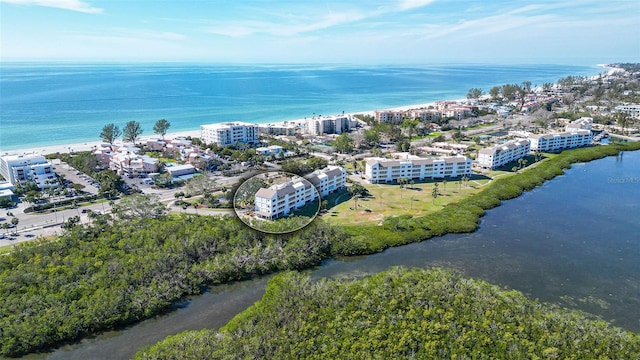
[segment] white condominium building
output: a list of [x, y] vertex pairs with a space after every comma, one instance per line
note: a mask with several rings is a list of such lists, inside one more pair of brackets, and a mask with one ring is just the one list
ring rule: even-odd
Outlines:
[[330, 166], [324, 169], [316, 171], [304, 177], [307, 179], [296, 177], [289, 181], [281, 184], [274, 185], [268, 188], [261, 188], [256, 192], [254, 206], [255, 214], [259, 217], [272, 220], [287, 215], [295, 209], [300, 208], [319, 197], [325, 196], [346, 186], [346, 171], [343, 167]]
[[383, 110], [381, 111], [375, 111], [375, 120], [378, 122], [388, 123], [395, 124], [401, 124], [403, 121], [405, 116], [405, 112], [398, 110]]
[[462, 176], [471, 174], [472, 166], [472, 161], [468, 158], [464, 156], [456, 156], [452, 157], [432, 158], [423, 158], [415, 157], [408, 159], [398, 160], [394, 160], [379, 158], [366, 158], [365, 179], [371, 183], [392, 182], [402, 178], [423, 180], [429, 178], [445, 178]]
[[323, 197], [346, 186], [346, 171], [344, 168], [337, 166], [329, 166], [321, 170], [317, 170], [310, 174], [304, 177], [315, 186], [320, 196]]
[[620, 105], [615, 107], [615, 110], [621, 112], [627, 113], [630, 116], [634, 118], [640, 119], [640, 104], [629, 104], [625, 105]]
[[593, 122], [593, 118], [589, 117], [582, 117], [578, 119], [574, 121], [573, 121], [565, 126], [565, 131], [570, 132], [571, 132], [582, 129], [583, 130], [591, 130], [592, 128]]
[[7, 155], [0, 157], [0, 175], [13, 185], [32, 181], [41, 189], [57, 186], [56, 175], [51, 164], [42, 155], [36, 154], [22, 154], [18, 155]]
[[536, 151], [541, 151], [545, 152], [554, 151], [590, 145], [592, 142], [592, 132], [589, 130], [584, 130], [576, 130], [569, 132], [546, 134], [535, 134], [530, 136], [529, 138], [531, 145], [531, 150]]
[[317, 117], [315, 116], [307, 120], [306, 125], [306, 129], [308, 134], [317, 136], [325, 134], [340, 134], [344, 132], [349, 132], [351, 128], [351, 117], [348, 115], [340, 115], [336, 116], [321, 116]]
[[259, 137], [259, 129], [258, 125], [240, 122], [231, 122], [227, 123], [201, 125], [201, 140], [206, 144], [215, 144], [222, 146], [232, 145], [236, 143], [255, 143]]
[[293, 180], [266, 188], [261, 188], [256, 192], [254, 205], [255, 213], [258, 217], [272, 220], [282, 216], [288, 215], [292, 210], [297, 209], [314, 200], [318, 197], [318, 192], [311, 183], [300, 178], [294, 178]]
[[411, 111], [411, 114], [413, 118], [417, 118], [421, 120], [423, 122], [435, 122], [441, 118], [442, 118], [442, 112], [438, 110], [432, 109], [428, 109], [430, 110], [415, 110]]
[[477, 163], [480, 167], [487, 169], [493, 169], [524, 157], [530, 153], [530, 141], [527, 139], [521, 139], [519, 140], [512, 140], [494, 147], [481, 149], [478, 154]]
[[280, 124], [258, 124], [259, 134], [280, 135], [284, 135], [291, 136], [295, 135], [298, 129], [299, 128], [297, 124], [285, 121], [284, 123]]

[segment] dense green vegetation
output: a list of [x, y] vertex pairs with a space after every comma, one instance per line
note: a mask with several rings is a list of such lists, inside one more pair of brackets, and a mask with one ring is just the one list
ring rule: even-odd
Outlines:
[[350, 236], [344, 241], [334, 246], [334, 253], [344, 255], [368, 254], [382, 251], [386, 248], [424, 240], [448, 233], [464, 233], [474, 231], [477, 227], [480, 217], [484, 215], [485, 211], [500, 205], [501, 201], [515, 198], [525, 191], [530, 190], [555, 177], [564, 173], [573, 163], [584, 162], [615, 155], [622, 151], [640, 150], [640, 142], [630, 142], [568, 150], [552, 158], [544, 160], [514, 176], [495, 180], [480, 193], [470, 196], [458, 202], [446, 205], [443, 209], [435, 213], [419, 217], [406, 216], [388, 217], [384, 219], [382, 226], [345, 225], [341, 228]]
[[424, 240], [441, 234], [474, 231], [484, 211], [499, 205], [501, 201], [512, 198], [560, 174], [573, 163], [588, 161], [615, 154], [620, 151], [640, 149], [640, 143], [617, 143], [611, 145], [571, 150], [539, 163], [517, 175], [494, 181], [478, 194], [447, 206], [437, 213], [421, 217], [400, 216], [385, 219], [382, 226], [332, 227], [317, 221], [300, 232], [288, 235], [269, 235], [251, 230], [236, 219], [192, 216], [170, 217], [154, 212], [156, 218], [136, 219], [130, 217], [113, 220], [106, 215], [96, 216], [91, 225], [73, 227], [56, 241], [38, 241], [17, 245], [14, 251], [0, 257], [0, 350], [0, 356], [14, 356], [49, 348], [57, 343], [80, 338], [86, 335], [137, 321], [167, 310], [184, 295], [197, 293], [205, 286], [285, 269], [302, 269], [319, 263], [330, 256], [372, 253], [393, 246]]
[[640, 335], [609, 326], [603, 321], [589, 320], [581, 313], [555, 308], [528, 300], [518, 291], [506, 291], [481, 281], [467, 279], [445, 270], [409, 270], [395, 268], [362, 280], [342, 282], [323, 280], [315, 283], [307, 277], [291, 272], [279, 275], [271, 280], [262, 299], [236, 317], [218, 332], [214, 330], [189, 331], [168, 338], [136, 355], [136, 359], [225, 359], [232, 358], [255, 359], [398, 359], [405, 358], [434, 359], [634, 359], [640, 352]]
[[[314, 220], [314, 216], [293, 215], [272, 220], [267, 220], [251, 218], [241, 218], [241, 220], [254, 229], [273, 234], [280, 234], [292, 232], [300, 229], [310, 224]], [[318, 209], [318, 202], [316, 201], [315, 209]]]
[[236, 219], [210, 217], [182, 216], [150, 218], [136, 221], [132, 219], [117, 220], [111, 225], [98, 217], [91, 226], [76, 226], [56, 241], [36, 241], [19, 245], [11, 252], [0, 257], [0, 356], [14, 356], [45, 349], [57, 343], [79, 338], [88, 334], [147, 318], [169, 308], [184, 295], [198, 293], [205, 284], [214, 284], [247, 278], [254, 274], [260, 274], [285, 269], [300, 269], [315, 265], [330, 255], [330, 245], [338, 236], [334, 230], [320, 223], [294, 234], [274, 236], [251, 230]]

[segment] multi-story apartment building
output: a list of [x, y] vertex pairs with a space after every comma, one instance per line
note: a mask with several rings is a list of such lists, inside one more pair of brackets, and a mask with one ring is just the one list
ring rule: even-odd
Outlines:
[[435, 122], [440, 119], [442, 118], [442, 112], [438, 110], [430, 109], [426, 110], [422, 109], [418, 110], [412, 110], [411, 113], [412, 117], [415, 118], [420, 119], [420, 121], [425, 122]]
[[236, 143], [254, 143], [258, 141], [259, 135], [259, 129], [258, 125], [240, 122], [228, 122], [230, 123], [225, 123], [201, 125], [201, 140], [206, 144], [215, 144], [222, 146], [232, 145]]
[[442, 113], [443, 117], [452, 118], [456, 120], [460, 120], [471, 115], [472, 111], [470, 106], [456, 106], [452, 107], [449, 107], [443, 110], [442, 109]]
[[574, 121], [573, 121], [565, 126], [565, 131], [569, 132], [573, 132], [579, 130], [591, 130], [593, 125], [593, 118], [589, 117], [582, 117], [578, 119]]
[[272, 220], [287, 215], [291, 212], [318, 198], [318, 193], [316, 189], [310, 182], [300, 178], [295, 178], [290, 181], [272, 186], [268, 188], [261, 188], [256, 192], [254, 206], [256, 216], [263, 218]]
[[329, 166], [323, 169], [317, 170], [310, 174], [304, 177], [315, 186], [321, 198], [327, 195], [340, 189], [345, 188], [346, 184], [346, 171], [344, 168], [337, 166]]
[[534, 134], [529, 136], [531, 151], [541, 151], [545, 152], [554, 151], [590, 145], [593, 139], [591, 130], [580, 129], [569, 132], [545, 134]]
[[625, 105], [620, 105], [615, 107], [615, 110], [621, 112], [627, 113], [630, 116], [637, 119], [640, 119], [640, 104], [629, 104]]
[[51, 164], [41, 155], [33, 153], [34, 154], [7, 155], [0, 157], [0, 174], [15, 187], [18, 183], [33, 182], [41, 189], [57, 186], [56, 175]]
[[260, 134], [279, 135], [284, 135], [291, 136], [295, 135], [298, 130], [298, 126], [294, 123], [289, 123], [286, 121], [281, 124], [258, 124]]
[[114, 171], [119, 175], [131, 177], [135, 177], [140, 175], [154, 173], [158, 171], [158, 159], [145, 155], [140, 155], [128, 150], [126, 147], [118, 152], [112, 153], [109, 159], [109, 168]]
[[340, 134], [344, 132], [349, 132], [351, 129], [351, 117], [348, 115], [339, 115], [335, 116], [315, 116], [307, 120], [306, 125], [306, 130], [308, 134], [317, 136], [325, 134]]
[[456, 156], [452, 157], [432, 158], [423, 158], [415, 157], [399, 160], [394, 160], [379, 158], [366, 158], [365, 179], [371, 183], [392, 182], [396, 181], [401, 178], [423, 180], [428, 178], [432, 179], [439, 178], [451, 178], [471, 174], [472, 166], [472, 160], [464, 156]]
[[493, 169], [524, 157], [530, 153], [530, 141], [527, 139], [519, 139], [517, 140], [512, 140], [502, 144], [493, 147], [481, 149], [478, 153], [478, 157], [476, 161], [479, 166], [486, 169]]
[[346, 183], [346, 170], [341, 167], [331, 166], [324, 169], [316, 171], [304, 178], [296, 177], [289, 181], [266, 188], [262, 188], [257, 191], [255, 195], [254, 209], [256, 216], [266, 219], [272, 220], [284, 216], [318, 198], [345, 187]]
[[396, 124], [401, 124], [403, 121], [405, 116], [405, 112], [400, 110], [384, 110], [380, 111], [375, 111], [375, 120], [378, 122]]

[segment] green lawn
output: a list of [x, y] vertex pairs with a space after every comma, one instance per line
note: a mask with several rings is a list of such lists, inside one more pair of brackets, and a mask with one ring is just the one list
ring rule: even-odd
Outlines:
[[415, 216], [424, 215], [438, 211], [446, 205], [481, 191], [484, 185], [488, 183], [490, 179], [483, 176], [474, 176], [467, 186], [461, 186], [458, 179], [449, 179], [445, 186], [442, 181], [438, 180], [439, 195], [434, 202], [432, 193], [435, 182], [431, 181], [425, 182], [420, 182], [403, 189], [397, 184], [363, 184], [372, 196], [365, 198], [361, 198], [356, 201], [345, 191], [330, 195], [327, 199], [329, 203], [329, 211], [322, 215], [324, 220], [334, 224], [378, 224], [384, 217], [408, 214]]

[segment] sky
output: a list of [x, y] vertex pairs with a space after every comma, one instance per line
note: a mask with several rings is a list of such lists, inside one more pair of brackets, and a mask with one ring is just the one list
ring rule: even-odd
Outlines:
[[474, 63], [520, 63], [591, 64], [617, 62], [640, 62], [640, 0], [580, 0], [536, 1], [494, 0], [368, 0], [358, 1], [238, 0], [234, 1], [210, 0], [0, 0], [0, 61], [182, 61], [226, 63], [342, 63], [359, 64]]

